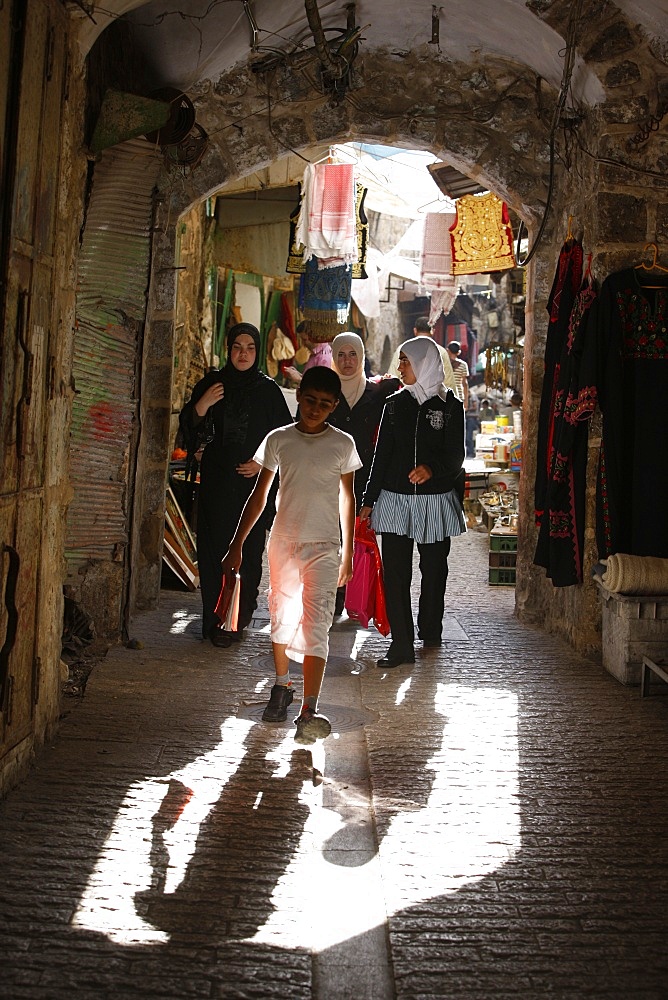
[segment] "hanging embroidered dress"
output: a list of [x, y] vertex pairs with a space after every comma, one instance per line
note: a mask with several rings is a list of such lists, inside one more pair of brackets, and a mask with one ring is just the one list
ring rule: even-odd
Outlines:
[[596, 533], [599, 557], [620, 553], [668, 558], [668, 520], [663, 509], [668, 490], [668, 423], [665, 403], [668, 386], [668, 276], [642, 275], [655, 288], [642, 287], [636, 268], [628, 268], [612, 274], [603, 283], [598, 300], [591, 309], [580, 376], [580, 398], [598, 403], [602, 413], [603, 430], [598, 472]]
[[547, 489], [550, 476], [550, 458], [552, 453], [555, 428], [555, 397], [560, 378], [561, 360], [566, 350], [570, 318], [576, 296], [581, 284], [583, 255], [581, 243], [571, 239], [562, 245], [555, 276], [547, 305], [549, 320], [545, 347], [544, 370], [537, 434], [536, 472], [534, 490], [536, 524], [540, 527], [545, 509]]
[[588, 436], [588, 420], [594, 409], [594, 402], [586, 392], [580, 394], [578, 384], [589, 311], [597, 295], [588, 272], [569, 317], [567, 340], [560, 361], [553, 401], [551, 442], [547, 462], [547, 479], [539, 534], [534, 562], [545, 568], [554, 586], [568, 586], [582, 582]]

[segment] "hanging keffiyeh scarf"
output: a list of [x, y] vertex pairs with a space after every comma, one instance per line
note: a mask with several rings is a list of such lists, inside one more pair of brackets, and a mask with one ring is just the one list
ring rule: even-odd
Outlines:
[[[366, 387], [366, 378], [364, 370], [364, 360], [365, 354], [363, 341], [357, 334], [350, 332], [345, 332], [336, 336], [332, 342], [332, 366], [339, 376], [341, 381], [343, 395], [351, 410], [361, 397]], [[357, 368], [354, 374], [346, 375], [340, 369], [337, 363], [337, 355], [340, 350], [348, 351], [355, 350], [357, 357]]]
[[429, 336], [421, 336], [409, 340], [400, 345], [399, 349], [409, 360], [416, 379], [414, 384], [404, 386], [416, 399], [420, 405], [430, 398], [436, 396], [446, 399], [448, 390], [443, 386], [444, 371], [442, 359], [436, 343]]
[[350, 263], [357, 259], [357, 252], [354, 167], [350, 164], [317, 163], [308, 165], [304, 173], [302, 206], [296, 230], [296, 241], [304, 246], [304, 260], [309, 261], [313, 255], [325, 259], [339, 258], [342, 263]]

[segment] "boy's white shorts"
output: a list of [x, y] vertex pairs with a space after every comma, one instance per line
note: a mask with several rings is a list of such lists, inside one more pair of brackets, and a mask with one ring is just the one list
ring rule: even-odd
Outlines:
[[271, 534], [267, 550], [270, 582], [268, 601], [271, 620], [271, 638], [274, 643], [286, 645], [287, 656], [295, 662], [302, 662], [306, 654], [327, 659], [328, 651], [328, 636], [334, 612], [340, 560], [339, 545], [331, 542], [294, 542], [284, 537]]

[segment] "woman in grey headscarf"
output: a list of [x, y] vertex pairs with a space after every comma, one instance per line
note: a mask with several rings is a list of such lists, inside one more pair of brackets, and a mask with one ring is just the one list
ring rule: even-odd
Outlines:
[[451, 536], [463, 534], [466, 528], [460, 497], [465, 451], [464, 406], [453, 392], [443, 387], [443, 365], [436, 343], [425, 337], [417, 337], [403, 343], [400, 348], [399, 367], [404, 387], [389, 397], [383, 413], [369, 480], [362, 499], [361, 519], [371, 517], [371, 525], [381, 536], [387, 611], [391, 628], [392, 642], [385, 656], [377, 662], [382, 668], [415, 662], [411, 589], [413, 549], [416, 542], [420, 556], [421, 588], [417, 623], [419, 636], [425, 647], [440, 646]]

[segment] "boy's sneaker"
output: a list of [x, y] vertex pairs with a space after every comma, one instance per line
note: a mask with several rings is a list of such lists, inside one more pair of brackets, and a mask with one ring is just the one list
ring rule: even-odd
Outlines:
[[295, 742], [306, 745], [314, 744], [317, 739], [325, 739], [331, 732], [331, 724], [327, 718], [310, 708], [306, 708], [295, 721], [296, 729], [295, 738]]
[[268, 703], [264, 710], [262, 717], [263, 721], [281, 722], [286, 720], [287, 716], [287, 709], [293, 701], [294, 693], [292, 686], [286, 686], [275, 684], [271, 690], [270, 698]]

